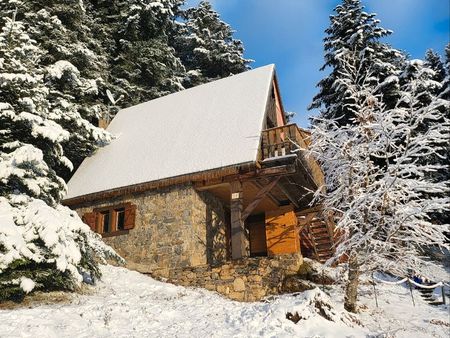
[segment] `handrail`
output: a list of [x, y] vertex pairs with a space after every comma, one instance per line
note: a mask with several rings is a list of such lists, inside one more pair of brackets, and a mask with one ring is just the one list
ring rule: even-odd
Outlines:
[[262, 160], [288, 155], [294, 153], [294, 152], [302, 142], [302, 138], [296, 124], [289, 124], [287, 125], [281, 126], [267, 129], [262, 131], [261, 148], [261, 156]]

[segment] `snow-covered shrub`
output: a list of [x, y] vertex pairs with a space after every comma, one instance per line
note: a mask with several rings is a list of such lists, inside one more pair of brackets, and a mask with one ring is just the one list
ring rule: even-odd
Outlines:
[[301, 321], [314, 321], [319, 316], [324, 318], [329, 321], [340, 323], [343, 323], [351, 328], [360, 325], [360, 323], [358, 319], [352, 315], [344, 311], [338, 310], [336, 306], [328, 295], [323, 292], [318, 288], [306, 291], [296, 297], [302, 298], [302, 302], [298, 305], [294, 307], [286, 314], [286, 318], [301, 326]]
[[41, 200], [21, 194], [0, 198], [0, 300], [20, 297], [27, 293], [37, 290], [52, 290], [56, 289], [73, 290], [83, 281], [83, 274], [87, 274], [94, 278], [100, 278], [98, 263], [105, 262], [106, 257], [120, 259], [114, 251], [102, 241], [99, 235], [92, 232], [88, 226], [84, 224], [75, 212], [64, 206], [51, 207]]

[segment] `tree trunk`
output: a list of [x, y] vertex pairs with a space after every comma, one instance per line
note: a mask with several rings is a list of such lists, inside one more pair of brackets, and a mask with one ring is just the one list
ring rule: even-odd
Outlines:
[[359, 267], [357, 259], [354, 255], [351, 255], [349, 259], [348, 281], [346, 285], [346, 291], [345, 296], [344, 307], [347, 311], [351, 312], [356, 313], [357, 307], [357, 300], [359, 280]]

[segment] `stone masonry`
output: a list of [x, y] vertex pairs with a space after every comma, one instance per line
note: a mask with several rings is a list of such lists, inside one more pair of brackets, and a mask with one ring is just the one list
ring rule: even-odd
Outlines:
[[135, 227], [127, 232], [112, 237], [104, 237], [104, 241], [115, 249], [127, 262], [126, 267], [145, 273], [151, 273], [163, 277], [168, 277], [171, 270], [179, 268], [201, 266], [208, 264], [216, 265], [226, 261], [226, 234], [225, 211], [220, 201], [214, 196], [207, 192], [197, 192], [190, 184], [149, 191], [135, 195], [123, 196], [94, 203], [75, 209], [80, 216], [97, 208], [116, 205], [121, 203], [130, 202], [137, 206]]
[[260, 300], [266, 296], [282, 293], [282, 284], [286, 277], [297, 274], [303, 262], [302, 254], [298, 253], [268, 257], [260, 257], [248, 258], [236, 261], [231, 261], [219, 266], [213, 267], [207, 265], [195, 267], [177, 269], [171, 270], [167, 281], [179, 285], [200, 287], [215, 291], [232, 299], [240, 301], [256, 301]]
[[136, 205], [136, 219], [134, 228], [116, 235], [103, 237], [104, 241], [115, 249], [126, 261], [126, 267], [178, 285], [200, 287], [217, 292], [231, 299], [242, 301], [256, 301], [266, 296], [280, 293], [282, 284], [286, 277], [297, 273], [303, 261], [301, 253], [267, 257], [244, 258], [236, 261], [227, 261], [227, 223], [225, 210], [219, 199], [207, 192], [198, 192], [190, 185], [180, 185], [154, 190], [138, 194], [118, 197], [89, 204], [75, 209], [80, 216], [97, 208], [108, 207], [130, 202]]

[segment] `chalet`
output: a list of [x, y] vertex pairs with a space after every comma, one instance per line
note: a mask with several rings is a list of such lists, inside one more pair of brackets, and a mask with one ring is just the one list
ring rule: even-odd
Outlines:
[[[313, 192], [324, 183], [320, 166], [313, 160], [306, 157], [303, 150], [308, 147], [309, 132], [287, 121], [281, 99], [274, 66], [269, 65], [153, 100], [119, 111], [108, 127], [116, 139], [83, 162], [68, 184], [68, 193], [63, 203], [74, 209], [92, 229], [101, 234], [106, 242], [127, 260], [128, 267], [185, 284], [206, 286], [236, 299], [252, 300], [274, 292], [273, 277], [262, 292], [250, 292], [263, 283], [260, 278], [261, 271], [272, 271], [283, 258], [300, 265], [302, 254], [324, 260], [330, 253], [332, 242], [331, 231], [320, 217], [320, 209], [310, 207]], [[215, 271], [219, 276], [220, 282], [214, 283]], [[217, 287], [228, 283], [231, 288]]]

